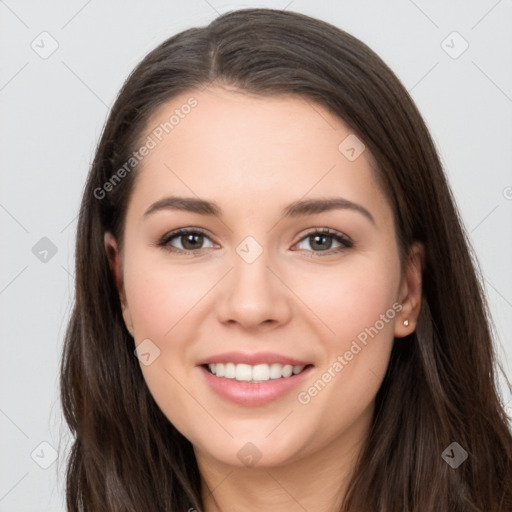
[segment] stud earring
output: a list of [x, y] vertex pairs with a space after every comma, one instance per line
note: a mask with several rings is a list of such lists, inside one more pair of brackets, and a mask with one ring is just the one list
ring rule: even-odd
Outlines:
[[404, 320], [404, 323], [403, 321], [404, 326], [408, 326], [409, 325], [409, 321], [408, 320]]

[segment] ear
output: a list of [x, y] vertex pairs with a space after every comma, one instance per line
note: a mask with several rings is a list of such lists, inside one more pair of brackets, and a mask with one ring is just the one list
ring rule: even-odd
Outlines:
[[[402, 308], [396, 318], [395, 329], [395, 337], [404, 337], [414, 332], [421, 307], [422, 293], [422, 273], [425, 266], [425, 249], [423, 244], [419, 242], [415, 242], [410, 249], [406, 264], [405, 273], [400, 288], [400, 301]], [[408, 326], [404, 325], [404, 321], [408, 321]]]
[[124, 286], [122, 262], [122, 257], [116, 240], [110, 232], [106, 232], [104, 236], [104, 246], [111, 271], [113, 275], [117, 290], [119, 295], [124, 321], [127, 328], [131, 335], [133, 336], [133, 326], [131, 316], [126, 297]]

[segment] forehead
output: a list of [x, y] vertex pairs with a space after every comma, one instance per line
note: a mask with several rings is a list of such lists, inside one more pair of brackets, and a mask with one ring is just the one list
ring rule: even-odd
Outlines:
[[305, 196], [340, 195], [348, 199], [370, 204], [374, 210], [380, 208], [383, 215], [390, 215], [390, 209], [375, 178], [373, 158], [349, 127], [338, 117], [320, 105], [298, 95], [256, 96], [239, 91], [214, 88], [202, 91], [192, 90], [175, 97], [158, 108], [148, 122], [141, 140], [152, 141], [150, 150], [139, 166], [136, 186], [141, 202], [155, 201], [169, 193], [215, 199], [219, 204], [224, 201], [252, 208], [272, 208]]

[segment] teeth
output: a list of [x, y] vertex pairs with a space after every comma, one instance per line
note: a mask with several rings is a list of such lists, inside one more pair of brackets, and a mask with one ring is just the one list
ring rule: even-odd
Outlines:
[[293, 373], [294, 375], [300, 373], [304, 368], [304, 366], [294, 366], [293, 369]]
[[208, 366], [212, 374], [221, 377], [232, 379], [243, 382], [263, 382], [273, 379], [286, 378], [298, 374], [304, 370], [305, 366], [282, 365], [277, 363], [269, 364], [260, 364], [253, 366], [246, 364], [237, 364], [229, 363], [225, 363], [209, 364]]
[[219, 363], [215, 365], [209, 365], [211, 366], [215, 366], [216, 368], [215, 374], [219, 377], [224, 377], [225, 375], [225, 365], [221, 363]]
[[236, 367], [235, 379], [239, 381], [248, 381], [252, 380], [252, 368], [250, 365], [244, 364], [237, 364]]
[[234, 364], [232, 363], [226, 363], [224, 369], [224, 377], [227, 378], [232, 379], [236, 377], [236, 368]]
[[269, 365], [265, 364], [260, 364], [253, 367], [252, 368], [252, 374], [253, 380], [258, 381], [265, 381], [270, 379], [270, 372]]

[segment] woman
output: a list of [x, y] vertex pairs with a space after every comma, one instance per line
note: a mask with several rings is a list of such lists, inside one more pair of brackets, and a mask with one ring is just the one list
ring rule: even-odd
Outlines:
[[192, 28], [172, 37], [146, 56], [126, 81], [109, 115], [88, 179], [79, 216], [76, 252], [76, 302], [63, 351], [61, 389], [65, 417], [75, 438], [67, 468], [67, 510], [206, 510], [415, 511], [512, 511], [512, 437], [497, 389], [489, 315], [468, 243], [432, 140], [412, 100], [391, 70], [363, 43], [335, 27], [301, 14], [267, 9], [246, 9], [222, 15], [205, 28]]

